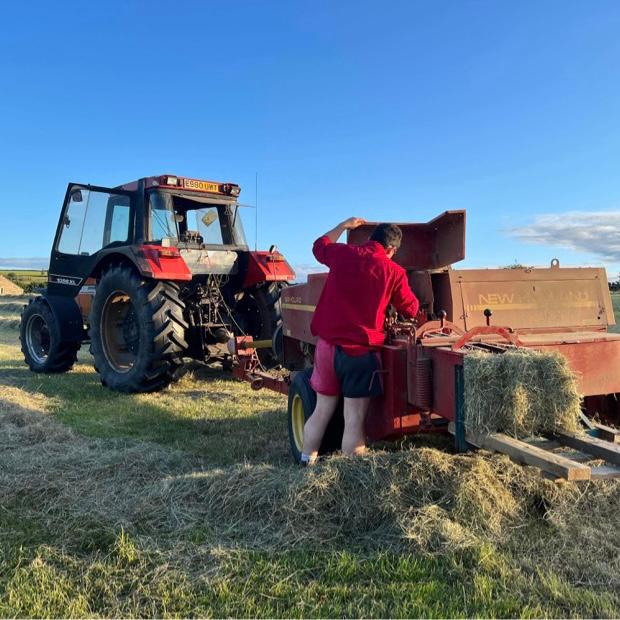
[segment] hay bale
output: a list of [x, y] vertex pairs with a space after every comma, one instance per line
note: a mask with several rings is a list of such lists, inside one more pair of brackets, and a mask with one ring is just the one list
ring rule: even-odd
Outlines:
[[502, 432], [517, 438], [522, 438], [560, 430], [571, 432], [580, 432], [580, 397], [575, 376], [564, 357], [556, 352], [542, 352], [529, 349], [518, 349], [501, 354], [492, 354], [484, 352], [476, 352], [466, 355], [464, 363], [465, 395], [465, 423], [467, 430], [485, 433]]

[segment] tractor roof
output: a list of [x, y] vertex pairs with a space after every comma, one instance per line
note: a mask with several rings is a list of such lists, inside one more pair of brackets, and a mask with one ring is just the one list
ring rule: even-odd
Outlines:
[[144, 180], [144, 185], [146, 189], [150, 189], [158, 187], [166, 189], [179, 189], [185, 191], [225, 195], [233, 197], [237, 197], [240, 193], [240, 189], [239, 185], [229, 182], [221, 182], [195, 179], [168, 174], [155, 176], [145, 177], [141, 179], [120, 185], [119, 189], [133, 191], [137, 189], [139, 180]]

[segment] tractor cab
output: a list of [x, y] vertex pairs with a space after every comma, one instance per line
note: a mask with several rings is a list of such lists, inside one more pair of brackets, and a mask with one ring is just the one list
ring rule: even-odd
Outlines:
[[146, 242], [169, 247], [176, 247], [192, 274], [216, 273], [222, 275], [236, 275], [239, 271], [238, 259], [240, 255], [249, 252], [240, 214], [240, 206], [237, 202], [238, 186], [230, 184], [224, 184], [228, 192], [234, 191], [235, 193], [213, 195], [213, 192], [188, 189], [171, 184], [167, 180], [178, 181], [177, 177], [166, 176], [162, 178], [166, 182], [146, 191]]
[[[235, 334], [271, 341], [280, 326], [280, 291], [296, 274], [274, 246], [268, 251], [250, 251], [241, 223], [238, 185], [167, 175], [147, 177], [112, 188], [70, 182], [67, 189], [51, 253], [47, 292], [32, 304], [22, 321], [26, 363], [36, 372], [57, 372], [69, 369], [82, 342], [90, 340], [96, 367], [106, 385], [120, 391], [138, 392], [159, 390], [179, 377], [186, 357], [205, 362], [216, 358], [224, 363], [231, 357], [226, 344]], [[263, 360], [268, 363], [275, 361], [275, 356]]]

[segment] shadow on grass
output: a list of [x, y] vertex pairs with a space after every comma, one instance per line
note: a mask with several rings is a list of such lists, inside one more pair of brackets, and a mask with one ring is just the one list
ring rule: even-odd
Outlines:
[[98, 375], [84, 364], [78, 364], [73, 371], [58, 375], [41, 375], [33, 373], [15, 359], [0, 361], [0, 384], [11, 385], [33, 395], [43, 395], [49, 399], [48, 410], [61, 421], [84, 435], [96, 437], [123, 437], [140, 438], [190, 452], [207, 459], [210, 464], [223, 465], [244, 461], [267, 462], [289, 462], [285, 403], [285, 399], [275, 394], [253, 392], [248, 385], [235, 380], [221, 371], [205, 367], [169, 389], [154, 394], [120, 394], [105, 388], [101, 385]]

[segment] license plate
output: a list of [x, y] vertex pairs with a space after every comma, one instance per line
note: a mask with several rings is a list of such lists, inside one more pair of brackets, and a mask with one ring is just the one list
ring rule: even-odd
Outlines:
[[184, 178], [183, 181], [183, 187], [187, 189], [216, 193], [220, 193], [219, 184], [211, 182], [191, 179]]

